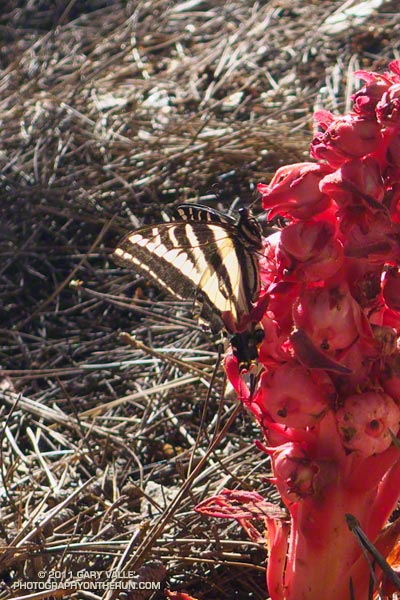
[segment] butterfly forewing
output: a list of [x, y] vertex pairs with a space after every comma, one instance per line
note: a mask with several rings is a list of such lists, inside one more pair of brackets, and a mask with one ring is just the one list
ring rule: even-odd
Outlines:
[[182, 204], [177, 206], [176, 212], [179, 218], [184, 221], [193, 221], [212, 222], [222, 224], [226, 224], [235, 227], [236, 219], [229, 215], [205, 206], [193, 204]]
[[238, 232], [235, 220], [231, 217], [206, 208], [194, 205], [181, 205], [178, 209], [178, 215], [183, 220], [140, 229], [127, 235], [114, 252], [114, 259], [120, 264], [133, 268], [152, 279], [156, 285], [179, 299], [195, 298], [200, 303], [200, 318], [209, 324], [213, 331], [224, 329], [235, 334], [243, 316], [248, 316], [259, 287], [258, 262], [253, 251], [248, 248]]

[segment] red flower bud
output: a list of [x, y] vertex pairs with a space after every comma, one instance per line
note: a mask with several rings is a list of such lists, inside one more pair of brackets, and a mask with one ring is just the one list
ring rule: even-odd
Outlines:
[[364, 335], [360, 335], [360, 337], [344, 351], [338, 352], [338, 357], [342, 366], [347, 367], [351, 373], [347, 378], [337, 382], [341, 393], [340, 395], [347, 393], [349, 394], [356, 390], [356, 387], [364, 383], [367, 379], [370, 373], [372, 367], [373, 361], [378, 358], [377, 344], [372, 336]]
[[259, 359], [262, 364], [266, 365], [276, 365], [290, 358], [288, 351], [284, 349], [283, 345], [285, 341], [285, 338], [280, 331], [278, 324], [274, 319], [267, 315], [262, 322], [265, 334], [259, 349]]
[[346, 256], [343, 272], [337, 274], [335, 278], [338, 282], [342, 281], [346, 281], [349, 286], [350, 291], [354, 299], [359, 303], [362, 308], [370, 308], [377, 305], [380, 300], [381, 288], [381, 275], [382, 265], [371, 265], [366, 259], [353, 259]]
[[309, 459], [299, 445], [295, 443], [288, 443], [281, 446], [275, 450], [271, 458], [278, 488], [283, 498], [287, 501], [291, 502], [314, 495], [316, 491], [316, 482], [320, 469], [318, 463]]
[[[354, 112], [361, 117], [368, 119], [376, 119], [375, 111], [377, 103], [380, 101], [383, 94], [391, 84], [386, 80], [379, 78], [364, 86], [352, 96]], [[355, 75], [361, 77], [363, 72], [360, 71], [355, 73]]]
[[300, 285], [293, 282], [282, 282], [273, 287], [270, 293], [270, 302], [269, 306], [271, 314], [278, 324], [279, 330], [282, 336], [288, 337], [293, 327], [292, 308], [292, 303], [297, 295]]

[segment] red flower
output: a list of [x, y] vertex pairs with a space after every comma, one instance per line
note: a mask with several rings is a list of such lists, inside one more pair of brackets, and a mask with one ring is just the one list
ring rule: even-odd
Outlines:
[[328, 375], [324, 373], [313, 372], [292, 361], [265, 372], [262, 377], [261, 384], [262, 395], [261, 400], [263, 411], [269, 413], [275, 422], [292, 427], [302, 428], [314, 425], [324, 414], [336, 397], [335, 389]]
[[350, 114], [343, 117], [336, 117], [327, 111], [320, 111], [314, 115], [316, 119], [323, 128], [323, 132], [317, 133], [311, 144], [311, 155], [315, 158], [321, 160], [325, 160], [333, 167], [339, 167], [347, 160], [354, 158], [358, 158], [375, 152], [379, 147], [382, 141], [382, 137], [380, 125], [375, 121], [361, 118], [355, 114]]
[[277, 252], [277, 258], [279, 265], [279, 272], [283, 278], [301, 281], [320, 281], [331, 277], [341, 266], [343, 262], [343, 248], [339, 240], [335, 239], [335, 227], [328, 222], [307, 222], [295, 223], [286, 227], [282, 230]]
[[330, 204], [330, 198], [320, 191], [319, 183], [326, 174], [330, 173], [332, 169], [326, 165], [311, 163], [299, 163], [280, 168], [268, 185], [260, 184], [256, 187], [262, 195], [263, 208], [270, 209], [269, 218], [271, 219], [277, 214], [297, 219], [307, 219], [325, 210]]
[[368, 259], [371, 265], [377, 264], [390, 263], [398, 261], [400, 256], [400, 224], [392, 222], [386, 213], [379, 213], [375, 215], [373, 227], [369, 227], [367, 232], [361, 225], [354, 225], [343, 239], [344, 251], [346, 256], [358, 259]]
[[327, 352], [333, 352], [347, 348], [356, 341], [362, 331], [362, 311], [351, 295], [346, 284], [343, 284], [339, 287], [332, 288], [320, 287], [304, 289], [297, 299], [293, 306], [293, 316], [296, 327], [305, 330], [318, 347]]
[[343, 408], [339, 409], [336, 414], [339, 429], [343, 438], [343, 444], [347, 449], [357, 452], [359, 456], [367, 457], [377, 453], [382, 453], [392, 444], [391, 434], [397, 435], [400, 427], [400, 409], [390, 396], [380, 391], [370, 391], [360, 394], [356, 394], [346, 398]]
[[386, 211], [382, 204], [384, 196], [384, 187], [379, 165], [377, 161], [370, 157], [346, 161], [337, 171], [325, 176], [320, 183], [321, 191], [333, 199], [339, 208], [338, 214], [340, 227], [343, 232], [350, 228], [357, 223], [364, 232], [368, 231], [376, 213]]

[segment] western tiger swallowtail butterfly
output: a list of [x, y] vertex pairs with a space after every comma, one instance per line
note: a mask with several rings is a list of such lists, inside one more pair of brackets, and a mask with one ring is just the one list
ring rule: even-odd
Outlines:
[[194, 299], [199, 310], [199, 321], [209, 325], [213, 333], [224, 331], [230, 335], [233, 351], [238, 360], [240, 370], [248, 369], [258, 358], [258, 347], [263, 337], [263, 331], [259, 323], [251, 321], [251, 314], [260, 289], [260, 280], [257, 253], [262, 247], [262, 231], [260, 225], [247, 209], [241, 208], [237, 219], [203, 205], [183, 204], [177, 207], [177, 220], [157, 225], [144, 227], [129, 233], [123, 238], [113, 254], [116, 263], [136, 270], [153, 281], [155, 285], [181, 300]]

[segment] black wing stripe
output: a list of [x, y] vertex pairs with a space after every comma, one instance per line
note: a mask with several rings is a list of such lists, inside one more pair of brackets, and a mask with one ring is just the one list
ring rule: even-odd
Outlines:
[[[176, 227], [172, 229], [170, 235], [172, 245], [184, 247], [193, 266], [201, 276], [200, 281], [194, 281], [201, 292], [206, 294], [210, 302], [215, 303], [217, 307], [221, 306], [221, 311], [226, 310], [226, 304], [236, 300], [229, 273], [224, 263], [223, 249], [227, 247], [234, 247], [231, 238], [221, 226], [196, 227], [189, 222], [183, 227]], [[217, 291], [223, 295], [225, 302], [216, 302]], [[214, 287], [214, 291], [211, 298], [208, 291]], [[235, 270], [240, 269], [239, 264], [232, 265]], [[184, 275], [189, 276], [188, 271]]]
[[247, 303], [251, 306], [252, 304], [258, 297], [260, 289], [260, 282], [258, 260], [256, 255], [247, 251], [241, 246], [237, 246], [238, 260], [241, 265], [241, 272], [243, 292], [245, 294]]
[[[188, 228], [187, 224], [180, 224], [170, 229], [170, 234], [169, 234], [171, 245], [180, 248], [184, 248], [188, 259], [194, 267], [195, 265], [197, 266], [199, 248], [193, 243], [188, 234]], [[199, 280], [198, 282], [193, 285], [199, 285]]]

